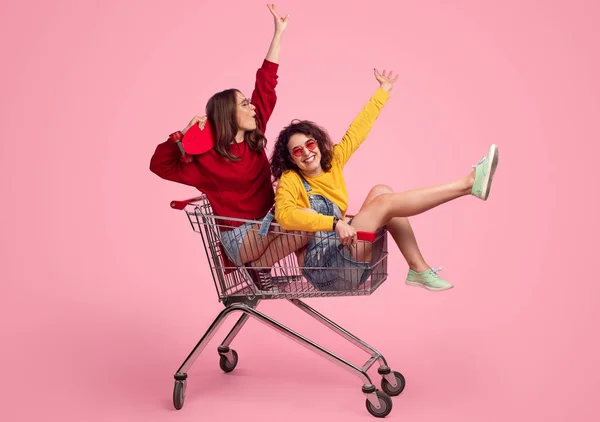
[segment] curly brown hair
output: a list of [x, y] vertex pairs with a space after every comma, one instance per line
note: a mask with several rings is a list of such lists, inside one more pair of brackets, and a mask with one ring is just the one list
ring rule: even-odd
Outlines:
[[292, 159], [288, 149], [288, 144], [291, 137], [296, 134], [303, 134], [316, 140], [321, 154], [321, 159], [320, 163], [323, 171], [327, 172], [332, 168], [333, 152], [333, 144], [326, 130], [313, 122], [305, 120], [292, 120], [292, 122], [280, 132], [277, 138], [271, 158], [270, 162], [273, 179], [277, 181], [286, 170], [298, 170]]
[[[230, 144], [234, 141], [238, 128], [236, 120], [236, 114], [237, 100], [236, 93], [241, 92], [236, 89], [229, 89], [215, 94], [209, 99], [206, 108], [207, 117], [214, 130], [214, 150], [221, 156], [230, 161], [240, 161], [239, 157], [233, 154], [230, 150]], [[263, 150], [266, 145], [266, 139], [261, 130], [257, 127], [254, 131], [245, 132], [244, 137], [249, 147], [252, 151], [259, 152]]]

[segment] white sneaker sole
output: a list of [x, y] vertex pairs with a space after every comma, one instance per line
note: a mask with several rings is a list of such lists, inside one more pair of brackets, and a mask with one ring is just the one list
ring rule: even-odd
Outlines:
[[486, 170], [486, 176], [483, 181], [482, 198], [485, 201], [489, 197], [492, 180], [498, 164], [499, 155], [499, 151], [496, 145], [494, 143], [490, 148], [487, 158], [487, 162], [486, 163], [488, 166]]
[[445, 291], [453, 288], [455, 286], [451, 285], [449, 287], [441, 288], [433, 288], [421, 283], [417, 282], [405, 281], [406, 285], [411, 286], [420, 287], [425, 289], [429, 291], [439, 292], [441, 291]]

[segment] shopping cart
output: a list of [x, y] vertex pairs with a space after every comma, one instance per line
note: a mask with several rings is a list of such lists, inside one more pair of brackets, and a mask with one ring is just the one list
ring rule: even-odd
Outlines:
[[[229, 347], [250, 316], [320, 355], [357, 375], [363, 381], [362, 391], [366, 397], [366, 406], [369, 413], [376, 417], [385, 417], [392, 411], [391, 396], [397, 396], [404, 390], [405, 380], [402, 374], [389, 368], [385, 359], [378, 351], [300, 300], [302, 298], [371, 295], [387, 278], [387, 232], [385, 228], [366, 236], [370, 240], [358, 240], [356, 248], [370, 248], [372, 259], [362, 268], [350, 269], [346, 267], [339, 269], [345, 283], [342, 289], [335, 283], [324, 289], [305, 274], [317, 274], [321, 271], [331, 271], [337, 268], [300, 267], [294, 252], [269, 267], [256, 267], [271, 270], [272, 286], [264, 291], [255, 285], [246, 267], [238, 267], [231, 263], [224, 251], [220, 241], [221, 228], [230, 226], [232, 221], [243, 222], [254, 222], [250, 220], [237, 219], [214, 215], [207, 197], [203, 195], [186, 201], [172, 201], [170, 207], [185, 211], [194, 231], [200, 233], [219, 299], [225, 306], [175, 374], [173, 402], [176, 409], [181, 409], [184, 403], [188, 371], [228, 315], [235, 312], [242, 314], [218, 348], [220, 368], [226, 373], [234, 370], [238, 362], [238, 353]], [[264, 299], [285, 299], [358, 347], [371, 356], [363, 366], [356, 366], [257, 310], [258, 303]], [[283, 241], [295, 242], [308, 233], [284, 232], [277, 223], [271, 223], [270, 230], [278, 233]], [[376, 388], [367, 372], [375, 362], [379, 363], [378, 373], [382, 376], [381, 391]], [[261, 222], [255, 221], [257, 229]], [[335, 233], [328, 233], [329, 239]]]

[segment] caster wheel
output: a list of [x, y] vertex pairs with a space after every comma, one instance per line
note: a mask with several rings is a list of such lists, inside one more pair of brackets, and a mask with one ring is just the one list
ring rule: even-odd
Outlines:
[[379, 399], [380, 408], [378, 409], [375, 408], [367, 398], [366, 405], [368, 412], [372, 415], [376, 417], [382, 418], [387, 416], [391, 412], [392, 408], [392, 401], [390, 397], [385, 393], [380, 391], [376, 391], [377, 398]]
[[381, 384], [382, 389], [387, 395], [392, 396], [397, 396], [402, 393], [404, 389], [406, 384], [404, 376], [400, 373], [396, 371], [392, 371], [396, 379], [397, 385], [396, 387], [392, 387], [392, 385], [384, 378], [382, 379]]
[[185, 398], [185, 381], [176, 381], [174, 386], [173, 397], [173, 402], [175, 409], [179, 410], [183, 407]]
[[221, 355], [220, 358], [219, 364], [221, 369], [226, 373], [228, 373], [234, 370], [237, 365], [238, 361], [238, 356], [236, 351], [235, 350], [231, 350], [231, 351], [233, 358], [233, 362], [229, 362], [229, 361], [225, 355]]

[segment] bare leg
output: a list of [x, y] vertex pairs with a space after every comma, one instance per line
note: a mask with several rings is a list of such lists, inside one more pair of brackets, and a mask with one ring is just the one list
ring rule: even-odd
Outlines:
[[243, 240], [240, 250], [240, 256], [243, 263], [254, 261], [264, 254], [270, 243], [276, 239], [281, 234], [269, 232], [266, 237], [261, 237], [258, 233], [259, 225], [256, 225], [249, 230]]
[[260, 225], [255, 225], [246, 235], [243, 240], [240, 250], [240, 257], [246, 268], [253, 282], [260, 290], [269, 291], [273, 289], [271, 274], [271, 268], [273, 265], [308, 243], [310, 237], [301, 232], [290, 232], [282, 230], [268, 233], [265, 237], [260, 236], [258, 230]]
[[[406, 284], [412, 286], [419, 286], [431, 291], [443, 291], [452, 288], [452, 284], [440, 278], [437, 274], [425, 261], [418, 247], [414, 233], [407, 217], [392, 217], [386, 225], [401, 252], [405, 258], [410, 268], [407, 278]], [[383, 185], [378, 185], [372, 188], [361, 209], [368, 208], [369, 204], [379, 196], [393, 194], [393, 190], [389, 186]], [[354, 248], [353, 253], [357, 260], [371, 261], [371, 243], [359, 244], [358, 248]]]
[[249, 231], [244, 239], [240, 249], [240, 253], [241, 261], [245, 263], [252, 262], [253, 266], [262, 267], [270, 267], [277, 262], [296, 250], [307, 244], [310, 238], [308, 234], [297, 232], [289, 232], [282, 230], [279, 232], [269, 232], [266, 237], [261, 237], [258, 233], [259, 226], [255, 225], [253, 229]]
[[293, 252], [297, 251], [307, 245], [311, 236], [309, 234], [301, 232], [286, 232], [286, 233], [278, 235], [275, 238], [268, 246], [260, 257], [251, 263], [252, 267], [272, 267], [277, 262], [284, 258]]
[[[305, 247], [312, 237], [311, 233], [295, 231], [286, 231], [282, 229], [278, 232], [269, 232], [266, 237], [261, 237], [258, 233], [259, 226], [255, 225], [248, 233], [244, 240], [240, 249], [240, 255], [243, 263], [251, 262], [253, 267], [270, 267], [293, 252], [297, 251], [298, 262], [302, 264], [305, 251]], [[311, 209], [303, 209], [306, 211], [316, 213], [316, 211]], [[301, 258], [298, 253], [302, 254]]]
[[[417, 243], [414, 232], [407, 217], [393, 217], [387, 224], [388, 230], [411, 269], [417, 272], [427, 271], [430, 267], [423, 258]], [[364, 202], [361, 210], [376, 197], [382, 194], [393, 193], [393, 189], [386, 185], [377, 185], [372, 188]]]
[[352, 222], [352, 226], [359, 231], [366, 231], [373, 232], [387, 224], [395, 217], [406, 217], [419, 214], [457, 198], [470, 194], [475, 175], [474, 170], [470, 175], [456, 181], [446, 184], [423, 188], [397, 193], [384, 193], [375, 197], [368, 203], [363, 206]]
[[388, 230], [396, 243], [410, 268], [417, 272], [425, 271], [431, 268], [426, 262], [423, 257], [418, 246], [414, 232], [407, 217], [395, 217], [388, 224]]

